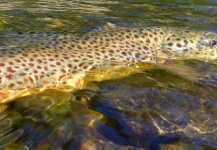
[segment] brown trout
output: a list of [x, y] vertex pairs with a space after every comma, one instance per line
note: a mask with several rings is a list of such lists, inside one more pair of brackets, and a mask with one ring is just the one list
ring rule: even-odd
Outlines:
[[[215, 33], [204, 31], [191, 30], [163, 27], [146, 27], [148, 28], [128, 29], [113, 29], [110, 31], [92, 32], [79, 37], [75, 37], [71, 35], [48, 35], [46, 40], [43, 35], [40, 41], [40, 34], [37, 38], [39, 39], [37, 43], [28, 44], [28, 38], [26, 46], [19, 46], [11, 48], [0, 47], [0, 103], [6, 103], [11, 101], [18, 97], [30, 95], [41, 92], [47, 89], [53, 89], [65, 91], [70, 91], [84, 87], [84, 78], [92, 73], [99, 74], [103, 72], [102, 70], [110, 69], [115, 72], [119, 68], [126, 68], [131, 65], [137, 63], [163, 63], [162, 60], [175, 59], [188, 59], [211, 60], [215, 60], [217, 57], [217, 36]], [[115, 78], [115, 73], [114, 72], [109, 78]], [[101, 75], [100, 80], [104, 79], [104, 75]]]

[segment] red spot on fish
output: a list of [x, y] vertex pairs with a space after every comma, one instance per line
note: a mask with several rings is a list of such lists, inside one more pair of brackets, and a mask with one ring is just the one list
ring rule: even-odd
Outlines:
[[28, 79], [31, 80], [29, 81], [33, 83], [34, 81], [34, 80], [32, 76], [28, 76]]
[[56, 65], [61, 65], [61, 63], [60, 62], [56, 62]]
[[33, 54], [33, 57], [38, 57], [38, 55], [37, 54]]
[[33, 58], [29, 58], [29, 61], [34, 61], [34, 59]]
[[150, 39], [146, 39], [146, 42], [149, 43], [151, 42]]
[[174, 46], [173, 45], [173, 43], [168, 43], [167, 45], [170, 47]]
[[111, 53], [115, 53], [113, 52], [115, 51], [110, 49], [109, 52]]
[[13, 76], [10, 74], [9, 74], [5, 76], [8, 80], [12, 79]]
[[20, 76], [25, 76], [27, 74], [24, 72], [19, 73]]
[[6, 65], [5, 63], [0, 63], [1, 68], [2, 67]]
[[133, 36], [136, 38], [140, 37], [136, 34]]
[[48, 67], [46, 65], [44, 68], [45, 71], [48, 71]]
[[34, 73], [38, 73], [38, 71], [37, 70], [33, 70]]
[[20, 63], [18, 62], [22, 62], [18, 59], [14, 59], [14, 61]]
[[45, 76], [44, 75], [40, 75], [40, 78], [44, 78]]
[[87, 57], [92, 58], [94, 57], [91, 55], [86, 55]]
[[126, 52], [122, 52], [123, 57], [124, 56], [127, 56], [127, 53]]
[[83, 66], [85, 63], [83, 62], [79, 64], [79, 67]]
[[26, 53], [22, 54], [24, 57], [28, 57], [28, 54], [24, 54]]
[[61, 71], [64, 73], [66, 73], [66, 70], [62, 68]]
[[14, 63], [13, 62], [9, 62], [10, 65], [14, 65]]
[[180, 48], [183, 46], [179, 43], [177, 43], [176, 46]]
[[60, 80], [64, 79], [65, 75], [61, 75], [58, 79], [58, 81], [62, 81]]
[[72, 64], [70, 64], [66, 65], [70, 68], [72, 67]]
[[34, 65], [34, 63], [28, 63], [28, 65], [33, 67]]
[[52, 58], [47, 59], [50, 61], [54, 61], [54, 59]]
[[140, 53], [136, 53], [135, 56], [137, 59], [139, 58], [141, 54]]
[[39, 69], [43, 68], [41, 66], [37, 66], [38, 70]]
[[52, 55], [48, 53], [45, 55], [50, 56]]
[[14, 87], [16, 85], [14, 83], [10, 83], [8, 86], [9, 89], [10, 87], [10, 89]]
[[38, 64], [39, 63], [40, 63], [44, 62], [40, 59], [37, 59]]
[[7, 71], [12, 73], [16, 71], [15, 70], [14, 71], [12, 67], [7, 67]]
[[20, 85], [23, 83], [20, 81], [15, 82]]
[[155, 42], [158, 42], [158, 38], [156, 36], [154, 39]]

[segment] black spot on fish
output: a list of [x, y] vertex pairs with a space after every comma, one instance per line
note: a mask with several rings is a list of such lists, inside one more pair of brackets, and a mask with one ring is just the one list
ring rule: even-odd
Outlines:
[[89, 40], [91, 38], [87, 36], [86, 38], [85, 36], [85, 40]]
[[216, 40], [212, 40], [210, 44], [212, 45], [210, 46], [215, 46], [217, 44]]

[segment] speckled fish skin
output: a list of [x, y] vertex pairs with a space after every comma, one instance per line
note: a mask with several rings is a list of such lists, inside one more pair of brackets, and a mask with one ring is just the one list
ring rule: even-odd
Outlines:
[[[190, 58], [204, 60], [215, 60], [217, 56], [217, 50], [215, 42], [217, 35], [214, 33], [203, 31], [192, 31], [181, 29], [162, 27], [149, 27], [151, 28], [128, 29], [124, 29], [89, 33], [81, 37], [74, 37], [70, 35], [60, 35], [48, 36], [46, 41], [44, 37], [35, 44], [23, 47], [19, 47], [10, 49], [0, 48], [0, 103], [6, 103], [11, 101], [18, 97], [29, 95], [40, 92], [46, 89], [54, 89], [66, 91], [71, 91], [74, 89], [83, 87], [83, 77], [90, 72], [101, 68], [112, 67], [126, 67], [130, 64], [139, 62], [156, 63], [161, 63], [160, 59], [188, 59]], [[39, 35], [37, 39], [41, 39]]]

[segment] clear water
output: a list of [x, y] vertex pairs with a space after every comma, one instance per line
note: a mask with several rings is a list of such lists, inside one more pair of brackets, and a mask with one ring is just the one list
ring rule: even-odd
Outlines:
[[[217, 65], [212, 62], [204, 62], [193, 60], [187, 60], [181, 62], [177, 61], [173, 68], [181, 67], [179, 69], [171, 73], [168, 68], [156, 68], [132, 75], [123, 79], [89, 83], [87, 89], [68, 93], [49, 91], [33, 96], [21, 98], [10, 104], [6, 105], [0, 105], [0, 147], [5, 150], [18, 149], [49, 149], [53, 150], [58, 149], [158, 149], [217, 149], [217, 96], [216, 92], [217, 82], [216, 76], [217, 70]], [[26, 1], [10, 0], [0, 1], [0, 35], [1, 41], [8, 41], [12, 32], [47, 31], [80, 35], [95, 29], [100, 26], [104, 26], [107, 22], [112, 23], [118, 26], [135, 27], [148, 26], [169, 26], [195, 28], [216, 31], [217, 19], [217, 0], [163, 0], [154, 1], [150, 0], [75, 0], [70, 1], [64, 0], [30, 0]], [[189, 81], [186, 75], [194, 77], [194, 75], [191, 71], [198, 73], [201, 79], [197, 82]], [[8, 46], [12, 46], [20, 43], [9, 43]], [[179, 77], [180, 72], [186, 74]]]

